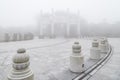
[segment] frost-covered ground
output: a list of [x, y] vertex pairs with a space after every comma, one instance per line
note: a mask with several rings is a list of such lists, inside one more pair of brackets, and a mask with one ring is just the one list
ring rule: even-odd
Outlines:
[[112, 39], [109, 39], [109, 41], [113, 48], [113, 54], [109, 61], [98, 71], [97, 71], [95, 75], [94, 75], [88, 80], [120, 80], [120, 38], [114, 39], [116, 38]]
[[[75, 41], [79, 41], [82, 47], [82, 54], [84, 54], [85, 58], [85, 69], [86, 69], [96, 63], [97, 61], [89, 59], [91, 43], [93, 41], [90, 39], [36, 39], [34, 40], [26, 41], [16, 42], [0, 43], [0, 80], [4, 80], [4, 79], [7, 75], [10, 70], [11, 66], [12, 60], [13, 55], [16, 54], [16, 50], [20, 48], [24, 48], [27, 49], [27, 52], [30, 56], [31, 64], [30, 66], [33, 71], [35, 76], [35, 80], [71, 80], [80, 74], [72, 73], [69, 69], [69, 57], [72, 52], [72, 48], [71, 48], [74, 42]], [[109, 39], [112, 44], [116, 44], [117, 46], [117, 43], [112, 42], [117, 39]]]

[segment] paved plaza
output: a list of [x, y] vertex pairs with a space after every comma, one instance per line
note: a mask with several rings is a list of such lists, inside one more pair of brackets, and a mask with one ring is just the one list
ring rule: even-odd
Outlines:
[[[82, 53], [85, 57], [85, 69], [87, 69], [99, 61], [97, 60], [92, 60], [88, 57], [90, 57], [90, 51], [92, 39], [88, 39], [90, 38], [86, 39], [37, 39], [26, 41], [11, 42], [5, 43], [0, 43], [0, 80], [5, 80], [9, 71], [10, 71], [12, 63], [12, 58], [15, 53], [16, 55], [16, 50], [20, 48], [24, 48], [27, 50], [27, 54], [31, 55], [30, 56], [30, 67], [34, 73], [35, 77], [35, 79], [33, 80], [70, 80], [74, 79], [79, 75], [81, 74], [77, 73], [74, 73], [69, 70], [69, 65], [70, 63], [69, 58], [72, 53], [72, 46], [75, 41], [79, 41], [81, 46], [82, 46]], [[120, 59], [119, 52], [120, 52], [119, 45], [120, 45], [119, 38], [112, 38], [108, 39], [110, 44], [111, 44], [114, 49], [113, 55], [112, 56], [108, 62], [98, 71], [92, 76], [88, 79], [93, 80], [119, 80], [120, 78], [120, 74], [119, 67], [120, 67], [119, 63]]]

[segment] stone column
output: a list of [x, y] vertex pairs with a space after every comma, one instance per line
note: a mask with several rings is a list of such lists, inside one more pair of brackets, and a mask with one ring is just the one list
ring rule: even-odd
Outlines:
[[73, 46], [72, 47], [72, 51], [73, 51], [70, 57], [70, 69], [72, 72], [76, 72], [79, 73], [84, 71], [84, 57], [81, 53], [81, 45], [80, 47], [79, 42], [75, 42]]
[[4, 41], [7, 42], [11, 41], [10, 40], [10, 38], [9, 33], [5, 33]]
[[78, 38], [82, 37], [79, 35], [81, 35], [80, 28], [80, 23], [78, 21], [78, 35], [79, 37]]
[[55, 36], [54, 31], [54, 23], [52, 21], [51, 26], [51, 34], [52, 38], [54, 38], [54, 34]]
[[90, 58], [93, 59], [100, 59], [101, 57], [101, 52], [99, 46], [99, 41], [95, 39], [96, 40], [93, 40], [91, 49], [90, 50]]
[[66, 28], [67, 26], [67, 38], [71, 37], [70, 36], [70, 26], [68, 22], [67, 22], [66, 26], [67, 24]]
[[39, 38], [41, 39], [44, 38], [43, 30], [43, 26], [45, 26], [45, 24], [40, 24], [40, 33], [39, 36], [40, 34]]
[[17, 33], [13, 33], [12, 39], [13, 41], [17, 41]]
[[30, 64], [29, 59], [29, 55], [24, 52], [26, 52], [25, 49], [20, 49], [16, 52], [18, 53], [13, 57], [13, 62], [12, 66], [13, 68], [9, 75], [8, 76], [8, 80], [34, 80], [34, 76], [33, 73], [29, 67]]
[[28, 33], [24, 33], [24, 40], [29, 40], [28, 37]]
[[22, 41], [22, 34], [20, 32], [18, 35], [19, 37], [19, 41]]

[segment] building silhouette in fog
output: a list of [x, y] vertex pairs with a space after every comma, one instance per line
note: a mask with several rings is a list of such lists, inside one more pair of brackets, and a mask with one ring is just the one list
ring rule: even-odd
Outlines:
[[69, 38], [70, 37], [75, 38], [80, 37], [80, 17], [78, 13], [72, 13], [68, 10], [66, 11], [53, 11], [50, 13], [42, 13], [42, 11], [39, 17], [38, 24], [38, 35], [41, 37], [65, 37]]

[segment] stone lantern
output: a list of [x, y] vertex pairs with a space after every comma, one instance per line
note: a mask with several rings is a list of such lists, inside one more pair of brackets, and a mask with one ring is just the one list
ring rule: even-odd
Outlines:
[[99, 41], [97, 40], [93, 40], [91, 49], [90, 50], [90, 58], [93, 59], [100, 59], [101, 55], [101, 54], [99, 46]]
[[81, 45], [80, 47], [79, 42], [75, 42], [73, 46], [72, 47], [72, 54], [70, 56], [70, 69], [72, 72], [76, 72], [79, 73], [84, 71], [84, 57], [81, 53]]
[[18, 53], [13, 57], [13, 62], [12, 66], [13, 68], [8, 76], [8, 80], [34, 80], [34, 76], [33, 73], [29, 67], [30, 64], [29, 59], [29, 55], [25, 53], [27, 51], [24, 49], [20, 49], [16, 52]]

